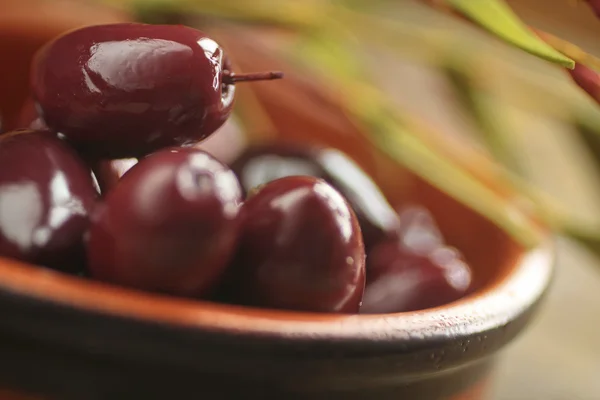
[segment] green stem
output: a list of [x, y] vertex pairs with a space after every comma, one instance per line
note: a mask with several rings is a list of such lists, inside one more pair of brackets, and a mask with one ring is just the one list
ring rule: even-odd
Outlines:
[[522, 22], [506, 3], [502, 0], [446, 0], [446, 3], [453, 9], [503, 40], [533, 55], [567, 68], [572, 69], [575, 64], [573, 60], [559, 52], [535, 35], [527, 25]]
[[303, 64], [309, 59], [311, 66], [318, 65], [326, 75], [328, 81], [344, 96], [345, 106], [367, 129], [368, 138], [377, 148], [390, 156], [397, 162], [480, 214], [496, 223], [526, 247], [534, 246], [539, 242], [541, 232], [522, 212], [454, 163], [432, 150], [415, 135], [408, 130], [397, 113], [389, 107], [390, 101], [370, 84], [364, 67], [352, 53], [346, 50], [347, 43], [344, 39], [344, 32], [336, 32], [337, 37], [332, 37], [331, 31], [325, 32], [313, 32], [312, 37], [305, 37], [298, 46], [288, 49], [288, 55]]
[[498, 102], [493, 99], [480, 88], [475, 81], [475, 77], [471, 76], [455, 61], [449, 61], [442, 69], [454, 89], [454, 93], [461, 104], [468, 112], [476, 126], [475, 131], [480, 134], [480, 137], [487, 148], [496, 159], [515, 173], [519, 175], [523, 175], [523, 168], [515, 153], [514, 148], [504, 129], [500, 129], [497, 125], [503, 123], [500, 119], [506, 116], [498, 116]]

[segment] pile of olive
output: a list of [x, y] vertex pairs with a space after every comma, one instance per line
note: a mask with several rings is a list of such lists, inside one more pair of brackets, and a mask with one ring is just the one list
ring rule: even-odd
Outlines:
[[43, 47], [33, 59], [31, 81], [33, 101], [25, 106], [20, 119], [23, 129], [0, 135], [0, 255], [133, 288], [169, 294], [262, 307], [321, 312], [372, 313], [404, 311], [436, 306], [462, 297], [470, 287], [471, 271], [457, 251], [445, 245], [428, 211], [417, 207], [394, 211], [376, 185], [348, 156], [334, 149], [295, 144], [271, 143], [248, 147], [229, 167], [196, 145], [223, 125], [232, 111], [236, 82], [281, 78], [281, 73], [235, 74], [221, 47], [204, 33], [185, 26], [118, 24], [83, 28], [61, 36]]

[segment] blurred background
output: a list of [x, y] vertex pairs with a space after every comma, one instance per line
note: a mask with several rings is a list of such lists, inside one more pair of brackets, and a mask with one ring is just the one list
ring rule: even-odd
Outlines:
[[[600, 107], [574, 85], [563, 69], [512, 47], [473, 25], [417, 0], [371, 1], [343, 1], [355, 16], [349, 54], [363, 62], [373, 85], [386, 94], [400, 112], [428, 127], [429, 140], [451, 143], [454, 149], [487, 157], [524, 191], [533, 191], [561, 210], [562, 219], [568, 219], [569, 233], [557, 228], [558, 267], [555, 282], [540, 315], [532, 327], [505, 351], [491, 398], [498, 400], [600, 400], [600, 260], [600, 239], [594, 234], [582, 240], [572, 233], [572, 226], [600, 226]], [[191, 25], [222, 18], [258, 33], [265, 46], [277, 46], [275, 38], [285, 36], [286, 27], [305, 29], [305, 23], [320, 24], [319, 0], [285, 1], [218, 1], [196, 0], [150, 1], [0, 0], [0, 28], [29, 29], [24, 25], [10, 27], [20, 18], [41, 31], [121, 20], [133, 15], [152, 21], [180, 21]], [[528, 24], [576, 44], [592, 54], [600, 55], [600, 23], [582, 2], [565, 0], [510, 0], [509, 5]], [[0, 43], [1, 54], [20, 51], [21, 45]], [[18, 83], [4, 77], [1, 89], [7, 92]], [[251, 12], [262, 8], [279, 11], [269, 13]], [[14, 62], [14, 70], [27, 67]], [[107, 3], [112, 8], [102, 8], [99, 3]], [[333, 23], [331, 19], [322, 19], [323, 24]]]

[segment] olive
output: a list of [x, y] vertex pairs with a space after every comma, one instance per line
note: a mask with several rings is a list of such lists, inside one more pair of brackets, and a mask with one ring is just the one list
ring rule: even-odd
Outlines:
[[238, 210], [241, 202], [241, 190], [234, 174], [229, 168], [201, 150], [189, 148], [168, 148], [152, 154], [142, 159], [126, 173], [106, 195], [92, 216], [87, 249], [89, 269], [93, 278], [121, 285], [145, 290], [185, 296], [202, 296], [218, 280], [234, 252], [239, 230]]
[[402, 222], [400, 237], [396, 240], [390, 239], [376, 245], [368, 255], [367, 282], [360, 313], [384, 313], [414, 311], [439, 306], [456, 300], [464, 296], [470, 288], [473, 273], [459, 251], [444, 244], [440, 233], [431, 215], [424, 208], [411, 206], [404, 209], [400, 214]]
[[232, 109], [236, 82], [280, 78], [281, 73], [234, 74], [222, 48], [205, 33], [183, 25], [154, 25], [134, 23], [120, 23], [85, 27], [63, 34], [39, 50], [32, 63], [31, 82], [33, 93], [43, 119], [49, 128], [62, 134], [81, 151], [105, 158], [122, 158], [137, 157], [167, 146], [192, 144], [209, 136], [226, 121]]
[[356, 313], [359, 308], [365, 284], [365, 254], [359, 225], [354, 213], [347, 202], [338, 191], [321, 179], [297, 176], [281, 178], [264, 185], [243, 204], [240, 216], [242, 220], [240, 242], [237, 256], [228, 273], [227, 291], [241, 304], [280, 309], [319, 312]]
[[231, 165], [246, 193], [258, 186], [276, 179], [288, 176], [311, 176], [323, 179], [340, 191], [349, 202], [359, 221], [366, 249], [388, 237], [396, 237], [400, 222], [398, 216], [378, 187], [364, 171], [344, 153], [336, 149], [289, 142], [278, 141], [255, 145], [246, 149]]
[[72, 149], [55, 135], [46, 131], [21, 130], [7, 133], [0, 137], [0, 255], [65, 271], [77, 271], [83, 268], [84, 260], [83, 237], [89, 223], [89, 215], [93, 208], [98, 194], [95, 188], [91, 171]]

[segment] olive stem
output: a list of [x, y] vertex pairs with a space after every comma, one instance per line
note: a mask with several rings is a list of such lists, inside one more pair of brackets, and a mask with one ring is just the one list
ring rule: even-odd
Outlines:
[[223, 83], [228, 84], [234, 84], [240, 82], [242, 82], [268, 80], [280, 79], [284, 76], [283, 72], [275, 71], [253, 73], [241, 74], [236, 74], [226, 70], [223, 73]]

